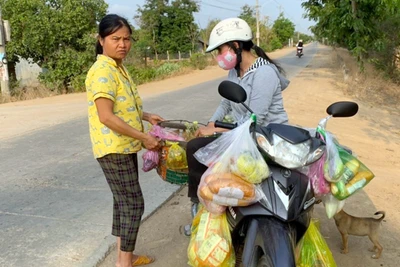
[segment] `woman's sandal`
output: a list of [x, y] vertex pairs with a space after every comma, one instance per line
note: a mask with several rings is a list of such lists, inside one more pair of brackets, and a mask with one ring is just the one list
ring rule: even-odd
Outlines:
[[142, 255], [138, 255], [138, 258], [134, 261], [132, 262], [132, 266], [140, 266], [149, 264], [154, 262], [155, 260], [156, 259], [150, 256]]

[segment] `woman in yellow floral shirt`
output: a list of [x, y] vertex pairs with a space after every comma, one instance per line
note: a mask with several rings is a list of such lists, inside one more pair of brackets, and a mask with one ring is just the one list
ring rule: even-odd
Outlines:
[[145, 265], [155, 260], [148, 256], [133, 255], [135, 247], [137, 235], [144, 210], [144, 201], [138, 178], [138, 170], [137, 153], [143, 145], [146, 149], [153, 150], [160, 148], [158, 140], [143, 132], [143, 119], [153, 124], [163, 120], [160, 116], [142, 111], [142, 102], [136, 87], [122, 62], [129, 52], [131, 47], [131, 37], [132, 31], [126, 19], [116, 15], [111, 14], [104, 17], [99, 24], [99, 35], [96, 47], [97, 59], [87, 74], [86, 83], [90, 134], [94, 156], [98, 161], [104, 173], [113, 195], [114, 204], [112, 234], [117, 237], [118, 256], [116, 266], [123, 267]]

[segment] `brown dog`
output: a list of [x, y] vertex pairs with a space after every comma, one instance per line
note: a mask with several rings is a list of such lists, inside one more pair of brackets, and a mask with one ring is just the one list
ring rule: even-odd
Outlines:
[[363, 236], [368, 236], [371, 241], [374, 245], [374, 247], [368, 251], [375, 252], [377, 249], [377, 254], [371, 257], [377, 260], [381, 255], [383, 248], [378, 241], [378, 233], [381, 223], [385, 216], [385, 211], [380, 211], [376, 212], [375, 215], [382, 214], [382, 217], [378, 219], [372, 218], [360, 218], [352, 216], [342, 210], [334, 216], [335, 222], [338, 229], [341, 234], [342, 238], [343, 246], [341, 253], [345, 254], [348, 253], [348, 235]]

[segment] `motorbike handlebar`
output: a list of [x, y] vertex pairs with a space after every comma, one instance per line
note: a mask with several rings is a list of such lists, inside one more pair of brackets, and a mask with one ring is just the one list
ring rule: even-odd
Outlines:
[[214, 126], [218, 128], [233, 129], [237, 127], [237, 123], [234, 124], [230, 123], [223, 122], [219, 121], [215, 121]]

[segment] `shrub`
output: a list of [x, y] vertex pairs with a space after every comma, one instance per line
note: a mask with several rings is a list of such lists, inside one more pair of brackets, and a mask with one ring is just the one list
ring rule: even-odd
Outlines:
[[160, 66], [156, 68], [156, 73], [157, 77], [164, 77], [172, 74], [180, 70], [181, 68], [179, 64], [175, 63], [165, 63]]
[[197, 69], [201, 70], [205, 69], [208, 65], [208, 63], [207, 56], [201, 53], [195, 53], [191, 55], [190, 61], [192, 66]]
[[136, 67], [132, 65], [131, 65], [126, 66], [126, 67], [131, 76], [133, 80], [137, 85], [141, 84], [154, 80], [156, 76], [156, 71], [155, 69], [150, 67], [144, 68], [136, 68]]

